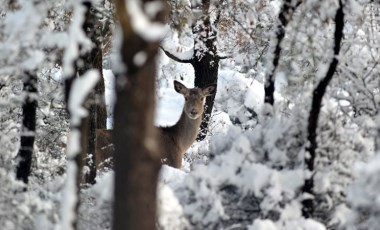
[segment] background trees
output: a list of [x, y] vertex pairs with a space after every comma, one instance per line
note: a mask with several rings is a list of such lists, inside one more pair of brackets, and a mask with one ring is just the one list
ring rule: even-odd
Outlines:
[[[378, 229], [378, 206], [375, 202], [378, 192], [378, 139], [379, 67], [378, 63], [379, 19], [377, 2], [355, 0], [343, 1], [238, 1], [167, 1], [168, 6], [156, 1], [117, 1], [116, 6], [108, 1], [18, 1], [1, 1], [0, 34], [0, 143], [2, 147], [0, 158], [0, 202], [4, 207], [0, 213], [0, 225], [8, 229], [51, 229], [55, 228], [110, 229], [115, 220], [115, 228], [130, 228], [193, 229], [290, 229]], [[164, 166], [160, 173], [159, 153], [154, 145], [153, 118], [157, 125], [174, 124], [179, 117], [182, 100], [172, 89], [172, 79], [182, 80], [188, 85], [202, 86], [212, 82], [218, 82], [218, 92], [215, 99], [207, 101], [207, 113], [200, 139], [188, 151], [181, 171]], [[117, 101], [114, 120], [115, 148], [115, 173], [95, 171], [93, 150], [96, 140], [95, 129], [106, 127], [103, 99], [104, 94], [110, 94], [111, 67], [116, 76]], [[79, 186], [80, 174], [85, 175], [86, 186]], [[155, 96], [159, 99], [157, 114], [154, 116]], [[169, 26], [165, 28], [161, 25], [164, 18]], [[104, 81], [95, 82], [104, 73]], [[167, 6], [170, 16], [164, 17]], [[141, 222], [146, 214], [150, 218]]]

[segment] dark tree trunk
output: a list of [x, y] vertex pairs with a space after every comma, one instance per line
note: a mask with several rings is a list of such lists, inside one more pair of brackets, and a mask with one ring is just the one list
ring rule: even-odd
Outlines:
[[[341, 43], [343, 36], [344, 20], [344, 16], [342, 0], [339, 0], [339, 7], [336, 13], [335, 19], [336, 27], [334, 35], [334, 56], [325, 77], [319, 82], [318, 86], [314, 89], [312, 103], [308, 121], [308, 129], [307, 127], [309, 145], [306, 149], [310, 156], [305, 157], [305, 161], [307, 168], [310, 172], [314, 173], [314, 167], [316, 155], [317, 143], [316, 136], [317, 138], [317, 132], [318, 122], [320, 111], [322, 104], [322, 100], [325, 93], [326, 89], [334, 74], [336, 70], [338, 63], [337, 57], [340, 51]], [[307, 218], [313, 217], [315, 206], [313, 199], [304, 199], [303, 204], [302, 212], [304, 217]], [[305, 180], [305, 183], [302, 189], [302, 192], [307, 194], [314, 195], [314, 179], [312, 175], [311, 177]]]
[[[216, 54], [216, 48], [215, 44], [216, 40], [216, 36], [213, 38], [204, 38], [208, 40], [205, 42], [207, 49], [208, 47], [209, 52], [205, 52], [203, 57], [199, 58], [195, 55], [192, 60], [191, 63], [194, 69], [195, 76], [194, 83], [195, 87], [203, 88], [213, 83], [217, 83], [218, 78], [219, 58]], [[215, 98], [216, 93], [211, 96], [206, 98], [205, 109], [203, 114], [203, 118], [202, 122], [200, 126], [200, 131], [197, 138], [197, 142], [203, 140], [206, 136], [208, 131], [208, 127], [211, 116]], [[205, 27], [200, 31], [195, 31], [195, 33], [201, 34], [202, 31], [206, 31], [208, 32], [211, 27], [209, 20], [210, 19], [206, 19], [204, 23], [205, 23]]]
[[25, 72], [25, 74], [23, 86], [23, 90], [25, 94], [24, 102], [22, 108], [22, 113], [23, 117], [22, 121], [21, 140], [20, 148], [18, 154], [18, 164], [16, 174], [17, 179], [21, 180], [26, 183], [28, 183], [28, 179], [30, 175], [31, 171], [31, 165], [35, 138], [36, 124], [37, 95], [37, 77], [35, 73]]
[[[128, 69], [127, 73], [121, 74], [120, 73], [118, 82], [125, 82], [121, 85], [117, 85], [117, 101], [115, 107], [114, 139], [115, 151], [114, 158], [115, 178], [114, 224], [113, 228], [119, 230], [137, 229], [142, 230], [155, 229], [156, 225], [156, 195], [158, 175], [161, 166], [160, 157], [155, 138], [154, 116], [155, 98], [155, 73], [156, 65], [155, 58], [158, 48], [158, 41], [146, 41], [133, 31], [126, 9], [125, 0], [115, 0], [116, 4], [117, 14], [123, 31], [122, 58]], [[146, 54], [146, 60], [142, 65], [137, 66], [134, 61], [134, 56], [141, 51]], [[159, 13], [157, 21], [162, 21], [164, 17], [163, 13]], [[143, 5], [152, 1], [142, 0]], [[124, 80], [119, 78], [127, 78]]]
[[275, 73], [278, 66], [281, 52], [282, 48], [281, 47], [281, 43], [285, 35], [285, 31], [286, 27], [291, 19], [296, 8], [301, 4], [302, 0], [298, 0], [295, 5], [292, 5], [292, 0], [285, 0], [279, 15], [279, 22], [277, 26], [275, 31], [276, 37], [277, 42], [274, 50], [272, 64], [270, 71], [266, 77], [265, 82], [265, 87], [264, 85], [265, 92], [264, 103], [267, 103], [273, 106], [274, 102], [275, 80]]
[[[217, 53], [216, 41], [217, 37], [216, 31], [212, 27], [208, 10], [209, 10], [210, 4], [209, 0], [203, 0], [203, 9], [204, 13], [203, 24], [198, 24], [193, 27], [193, 33], [195, 37], [194, 41], [195, 47], [197, 47], [196, 43], [202, 42], [206, 47], [206, 51], [202, 51], [194, 50], [194, 55], [190, 63], [191, 63], [194, 69], [195, 76], [194, 83], [195, 87], [199, 87], [201, 88], [214, 83], [217, 84], [219, 63], [220, 59]], [[206, 100], [202, 123], [201, 123], [200, 127], [200, 131], [197, 138], [197, 142], [202, 140], [207, 136], [209, 122], [211, 117], [216, 93], [212, 95], [214, 96], [207, 97]], [[219, 19], [219, 13], [215, 22], [216, 24]], [[198, 56], [197, 52], [203, 53], [199, 56]]]
[[83, 1], [83, 3], [86, 7], [85, 21], [83, 25], [83, 29], [88, 37], [92, 40], [93, 46], [91, 50], [80, 57], [81, 62], [78, 68], [79, 75], [82, 75], [90, 69], [97, 69], [100, 75], [100, 79], [95, 87], [94, 92], [90, 94], [88, 100], [90, 103], [89, 107], [88, 130], [87, 134], [88, 136], [87, 150], [85, 158], [85, 164], [88, 170], [84, 176], [85, 182], [88, 184], [95, 184], [96, 172], [96, 156], [95, 152], [96, 146], [96, 129], [106, 129], [106, 120], [107, 116], [106, 112], [104, 95], [105, 89], [102, 71], [102, 66], [101, 31], [101, 26], [99, 20], [96, 15], [96, 11], [92, 6], [91, 1]]
[[[85, 174], [85, 180], [86, 184], [95, 184], [96, 182], [97, 169], [96, 168], [96, 153], [95, 155], [96, 147], [96, 141], [97, 119], [97, 107], [95, 103], [91, 103], [89, 110], [88, 125], [88, 129], [87, 150], [87, 155], [85, 159], [85, 164], [88, 170]], [[89, 97], [90, 99], [94, 99], [95, 97], [95, 92], [91, 93]]]

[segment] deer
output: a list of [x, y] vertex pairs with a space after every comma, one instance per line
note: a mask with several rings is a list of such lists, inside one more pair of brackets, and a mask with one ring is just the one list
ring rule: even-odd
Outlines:
[[[216, 84], [211, 84], [201, 88], [196, 87], [194, 88], [189, 88], [178, 81], [174, 80], [174, 88], [176, 92], [183, 95], [185, 99], [185, 103], [183, 107], [182, 113], [178, 121], [173, 126], [161, 127], [157, 127], [157, 142], [160, 147], [162, 163], [175, 168], [182, 168], [182, 160], [186, 151], [195, 141], [199, 131], [203, 116], [205, 100], [206, 97], [214, 95], [216, 91]], [[108, 130], [98, 129], [96, 132], [97, 137], [96, 156], [96, 164], [97, 168], [112, 167], [112, 163], [111, 160], [114, 148], [112, 142], [112, 130]]]

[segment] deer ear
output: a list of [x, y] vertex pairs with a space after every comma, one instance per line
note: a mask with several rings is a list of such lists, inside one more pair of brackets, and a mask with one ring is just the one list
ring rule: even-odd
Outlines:
[[216, 86], [216, 84], [212, 84], [206, 87], [202, 88], [202, 91], [204, 96], [209, 96], [213, 95], [216, 91], [217, 84]]
[[178, 93], [183, 94], [183, 95], [187, 93], [188, 88], [181, 83], [175, 80], [174, 81], [174, 88]]

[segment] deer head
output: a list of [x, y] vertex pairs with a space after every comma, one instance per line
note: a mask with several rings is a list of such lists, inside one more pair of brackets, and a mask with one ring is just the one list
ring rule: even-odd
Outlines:
[[204, 109], [204, 101], [205, 97], [210, 96], [214, 94], [216, 90], [216, 84], [212, 84], [203, 88], [192, 88], [190, 89], [185, 86], [181, 83], [177, 81], [174, 81], [174, 87], [177, 92], [181, 94], [185, 97], [185, 102], [184, 109], [183, 109], [187, 116], [191, 119], [197, 119], [201, 116], [202, 116]]

